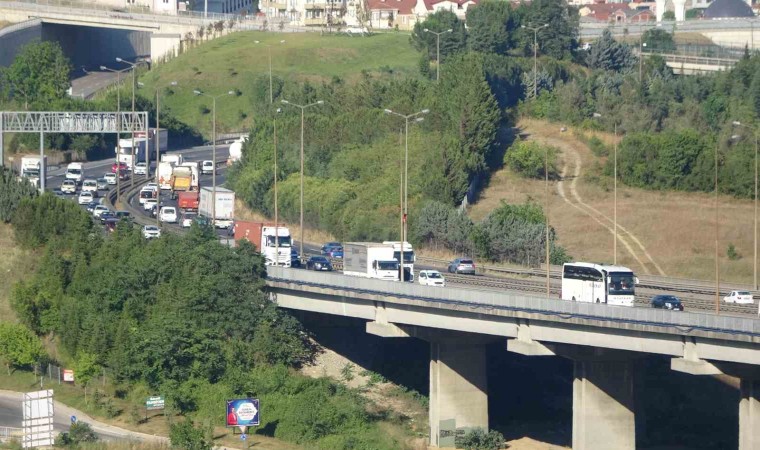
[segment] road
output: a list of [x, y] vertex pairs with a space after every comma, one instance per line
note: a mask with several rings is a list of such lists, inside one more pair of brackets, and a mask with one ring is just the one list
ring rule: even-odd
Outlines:
[[[97, 92], [117, 82], [118, 78], [118, 74], [107, 71], [86, 71], [71, 80], [71, 85], [72, 91], [70, 96], [85, 99], [89, 99]], [[131, 75], [125, 73], [123, 77], [131, 77]]]
[[[168, 442], [166, 437], [154, 436], [130, 431], [99, 422], [82, 412], [69, 407], [56, 401], [54, 405], [54, 429], [56, 433], [69, 430], [72, 416], [76, 416], [79, 421], [87, 422], [99, 436], [101, 440], [111, 441], [124, 440]], [[22, 427], [22, 393], [0, 390], [0, 426], [18, 428]]]

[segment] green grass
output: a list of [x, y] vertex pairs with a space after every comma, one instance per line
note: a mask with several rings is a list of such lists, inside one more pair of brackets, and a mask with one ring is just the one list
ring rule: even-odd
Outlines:
[[16, 282], [30, 275], [33, 271], [36, 258], [34, 254], [20, 249], [14, 242], [12, 229], [10, 225], [0, 223], [0, 322], [16, 322], [17, 318], [10, 305], [10, 297], [13, 286]]
[[180, 120], [201, 130], [204, 136], [210, 136], [212, 117], [211, 113], [202, 114], [199, 106], [204, 105], [211, 111], [212, 99], [192, 95], [195, 88], [213, 95], [219, 95], [231, 90], [240, 90], [241, 96], [223, 97], [217, 100], [217, 133], [240, 130], [250, 126], [254, 119], [251, 112], [252, 98], [251, 93], [253, 81], [260, 75], [268, 76], [269, 64], [267, 45], [271, 45], [272, 65], [273, 74], [284, 79], [286, 83], [308, 81], [318, 83], [339, 77], [350, 83], [360, 78], [362, 71], [416, 76], [419, 54], [409, 45], [409, 35], [397, 33], [378, 34], [366, 37], [323, 35], [315, 33], [291, 33], [239, 32], [198, 45], [173, 60], [157, 66], [141, 78], [145, 85], [144, 93], [155, 92], [156, 86], [165, 86], [175, 80], [178, 84], [173, 93], [161, 95], [162, 110], [167, 107]]

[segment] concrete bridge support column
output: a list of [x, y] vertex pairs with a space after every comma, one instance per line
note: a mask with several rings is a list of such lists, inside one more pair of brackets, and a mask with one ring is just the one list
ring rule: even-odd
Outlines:
[[633, 395], [633, 359], [610, 360], [594, 358], [574, 358], [573, 405], [573, 423], [572, 446], [574, 450], [605, 450], [612, 449], [623, 450], [635, 450], [635, 417]]
[[453, 431], [457, 429], [478, 427], [488, 429], [488, 401], [486, 363], [486, 346], [482, 344], [458, 343], [447, 340], [443, 342], [435, 341], [430, 342], [430, 400], [429, 405], [430, 445], [434, 447], [453, 446]]
[[760, 380], [742, 378], [740, 384], [739, 423], [739, 450], [753, 450], [760, 449]]

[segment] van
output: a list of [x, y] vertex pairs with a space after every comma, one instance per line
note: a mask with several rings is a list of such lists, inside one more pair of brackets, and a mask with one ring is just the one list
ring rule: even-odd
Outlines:
[[214, 170], [214, 165], [215, 167], [214, 161], [210, 160], [203, 160], [201, 164], [201, 173], [204, 174], [212, 174]]
[[71, 163], [68, 164], [65, 176], [66, 179], [74, 180], [77, 184], [81, 184], [83, 177], [83, 163]]

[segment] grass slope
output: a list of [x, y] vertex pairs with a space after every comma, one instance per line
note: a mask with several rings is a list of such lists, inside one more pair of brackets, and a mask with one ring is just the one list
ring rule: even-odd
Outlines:
[[10, 305], [10, 297], [12, 288], [15, 283], [32, 273], [34, 265], [34, 255], [17, 247], [14, 241], [12, 229], [10, 225], [0, 223], [0, 321], [11, 322], [16, 322], [17, 318]]
[[237, 89], [243, 94], [233, 97], [223, 97], [217, 100], [217, 133], [242, 130], [254, 120], [251, 113], [251, 86], [258, 75], [267, 76], [269, 69], [268, 49], [264, 45], [271, 45], [272, 69], [273, 75], [283, 78], [286, 83], [306, 80], [317, 83], [339, 77], [349, 82], [359, 79], [361, 71], [417, 74], [418, 53], [409, 45], [409, 35], [391, 33], [359, 37], [297, 33], [238, 32], [204, 43], [145, 74], [142, 80], [146, 86], [146, 93], [176, 81], [178, 85], [173, 94], [161, 96], [162, 109], [167, 108], [179, 119], [198, 128], [207, 136], [211, 135], [212, 113], [201, 113], [201, 104], [212, 110], [212, 99], [192, 95], [195, 88], [214, 95]]
[[[714, 280], [714, 219], [713, 198], [712, 194], [666, 191], [650, 191], [629, 187], [618, 183], [618, 225], [633, 232], [668, 276], [708, 280]], [[753, 245], [753, 201], [720, 196], [719, 248], [721, 279], [726, 282], [752, 283]], [[560, 245], [564, 246], [575, 260], [612, 262], [612, 233], [583, 212], [564, 201], [559, 194], [556, 182], [551, 182], [549, 204], [551, 225], [557, 229]], [[518, 125], [521, 132], [529, 133], [528, 139], [562, 144], [559, 167], [566, 163], [573, 169], [576, 152], [583, 166], [577, 184], [577, 192], [584, 202], [611, 218], [613, 213], [612, 181], [602, 185], [587, 179], [588, 175], [601, 160], [593, 155], [588, 147], [574, 136], [572, 130], [560, 132], [561, 125], [523, 118]], [[468, 212], [475, 221], [481, 220], [503, 200], [512, 203], [520, 203], [530, 199], [544, 206], [544, 181], [525, 179], [506, 168], [495, 172], [479, 200]], [[620, 243], [618, 249], [618, 262], [640, 273], [646, 273]], [[725, 253], [730, 242], [742, 257], [737, 260], [730, 260]], [[564, 189], [570, 199], [575, 202], [569, 191], [569, 184], [572, 180], [572, 170], [568, 170]], [[600, 138], [612, 144], [612, 136], [600, 134]]]

